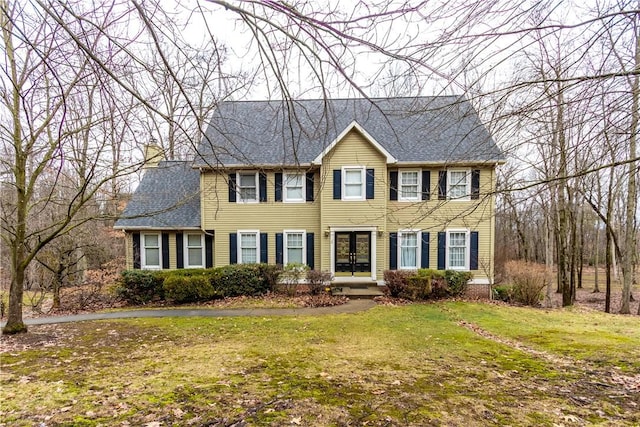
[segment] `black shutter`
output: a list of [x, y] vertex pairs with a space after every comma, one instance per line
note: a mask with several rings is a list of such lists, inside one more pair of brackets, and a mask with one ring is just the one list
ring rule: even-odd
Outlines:
[[310, 270], [314, 270], [314, 233], [307, 233], [306, 236], [306, 258], [307, 264]]
[[479, 237], [477, 231], [472, 231], [470, 234], [470, 270], [478, 270], [479, 262]]
[[389, 249], [390, 260], [389, 269], [392, 270], [396, 270], [397, 268], [397, 233], [389, 233], [390, 242]]
[[162, 268], [165, 269], [169, 269], [169, 234], [167, 233], [161, 233], [162, 241], [162, 250], [161, 248], [162, 256]]
[[236, 201], [236, 175], [235, 173], [231, 173], [228, 175], [229, 199], [230, 204], [231, 202], [235, 203]]
[[341, 177], [342, 172], [338, 169], [339, 170], [333, 170], [333, 199], [338, 200], [342, 199], [341, 198]]
[[398, 172], [396, 171], [391, 171], [390, 174], [390, 200], [395, 201], [393, 200], [398, 200]]
[[177, 265], [175, 266], [179, 269], [185, 268], [184, 267], [184, 248], [183, 233], [179, 232], [177, 233], [176, 234], [176, 259]]
[[134, 232], [133, 234], [132, 232], [133, 246], [133, 268], [136, 269], [140, 269], [141, 267], [141, 258], [140, 249], [141, 237], [139, 232]]
[[367, 169], [366, 172], [366, 199], [374, 199], [374, 188], [375, 174], [375, 170], [373, 169]]
[[279, 265], [283, 265], [283, 233], [276, 233], [276, 264]]
[[422, 239], [421, 237], [422, 242], [421, 249], [421, 268], [429, 268], [429, 232], [423, 232], [421, 233]]
[[446, 200], [447, 190], [447, 171], [439, 171], [438, 182], [438, 199], [441, 200]]
[[431, 174], [429, 170], [423, 170], [422, 173], [422, 200], [430, 200], [430, 176]]
[[230, 233], [229, 236], [229, 240], [230, 260], [230, 264], [237, 264], [237, 233]]
[[267, 233], [260, 233], [260, 263], [268, 263], [268, 237]]
[[258, 174], [259, 180], [258, 179], [259, 183], [258, 182], [259, 188], [259, 201], [262, 202], [266, 202], [267, 200], [267, 184], [266, 173], [262, 172]]
[[214, 230], [206, 230], [205, 239], [205, 268], [213, 268], [213, 236]]
[[474, 200], [478, 200], [479, 198], [480, 190], [479, 192], [480, 182], [480, 170], [476, 169], [472, 170], [471, 179], [471, 199]]
[[314, 172], [310, 172], [306, 173], [306, 202], [310, 202], [314, 201]]
[[275, 201], [277, 202], [281, 202], [282, 200], [282, 194], [283, 178], [283, 174], [278, 172], [279, 173], [275, 173]]
[[438, 253], [437, 266], [438, 270], [445, 270], [446, 254], [446, 232], [438, 232]]

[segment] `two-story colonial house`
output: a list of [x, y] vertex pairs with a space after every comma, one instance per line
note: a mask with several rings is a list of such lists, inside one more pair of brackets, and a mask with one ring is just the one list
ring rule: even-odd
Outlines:
[[505, 159], [469, 102], [458, 96], [277, 101], [232, 101], [219, 104], [191, 162], [164, 161], [147, 169], [133, 197], [114, 227], [126, 231], [127, 268], [159, 269], [219, 266], [236, 263], [300, 263], [333, 273], [336, 281], [361, 281], [382, 283], [383, 270], [420, 268], [472, 270], [475, 283], [490, 283], [493, 278], [495, 182], [495, 168]]

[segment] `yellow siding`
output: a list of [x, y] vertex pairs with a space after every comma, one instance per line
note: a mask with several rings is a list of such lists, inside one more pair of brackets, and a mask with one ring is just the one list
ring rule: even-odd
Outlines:
[[[356, 130], [352, 130], [324, 157], [321, 172], [324, 179], [320, 198], [322, 207], [320, 222], [320, 230], [326, 230], [332, 227], [374, 227], [378, 230], [383, 231], [386, 224], [387, 186], [386, 159], [381, 153]], [[362, 166], [375, 169], [374, 192], [374, 199], [358, 201], [333, 200], [333, 170], [342, 168], [344, 166]], [[385, 239], [376, 237], [376, 275], [378, 279], [382, 279], [382, 272], [387, 264], [386, 248]], [[332, 250], [330, 237], [325, 237], [323, 231], [321, 249], [322, 257], [320, 266], [324, 270], [331, 270], [331, 264], [330, 255]]]
[[431, 268], [437, 268], [437, 232], [459, 228], [479, 232], [479, 270], [473, 272], [475, 278], [487, 278], [493, 276], [493, 244], [495, 240], [494, 213], [495, 198], [493, 192], [495, 185], [495, 174], [493, 168], [482, 168], [480, 174], [480, 199], [467, 201], [447, 200], [438, 200], [438, 169], [431, 170], [431, 197], [429, 201], [415, 203], [396, 201], [389, 201], [387, 228], [390, 233], [402, 229], [417, 229], [430, 233], [430, 250], [429, 259]]
[[169, 233], [169, 268], [172, 269], [176, 269], [177, 267], [177, 260], [176, 237], [176, 233]]
[[[276, 263], [275, 233], [280, 233], [284, 230], [295, 229], [304, 230], [314, 233], [315, 253], [316, 265], [320, 257], [320, 248], [319, 244], [320, 236], [319, 220], [320, 204], [315, 196], [316, 201], [295, 203], [275, 202], [275, 172], [267, 172], [267, 202], [257, 203], [233, 203], [228, 201], [228, 187], [227, 174], [208, 172], [204, 173], [201, 181], [203, 186], [202, 221], [204, 229], [215, 230], [214, 247], [214, 266], [221, 266], [229, 264], [229, 233], [234, 233], [238, 230], [258, 230], [262, 233], [268, 233], [268, 263]], [[317, 196], [320, 186], [319, 175], [314, 176], [314, 190]]]
[[126, 231], [125, 236], [125, 269], [129, 270], [133, 269], [133, 240], [132, 233]]

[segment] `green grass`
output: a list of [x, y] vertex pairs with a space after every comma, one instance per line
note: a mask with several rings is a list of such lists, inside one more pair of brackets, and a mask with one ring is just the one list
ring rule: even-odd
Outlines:
[[[46, 339], [56, 333], [66, 337], [50, 345], [33, 345], [32, 349], [3, 354], [0, 378], [0, 419], [8, 425], [94, 425], [127, 422], [134, 426], [156, 421], [164, 425], [192, 425], [231, 424], [243, 419], [249, 425], [435, 425], [541, 425], [566, 424], [574, 416], [585, 424], [636, 425], [640, 420], [631, 403], [638, 397], [619, 388], [606, 376], [624, 361], [633, 367], [639, 365], [640, 337], [630, 318], [594, 313], [554, 312], [462, 303], [445, 303], [376, 308], [360, 314], [308, 317], [138, 319], [31, 327], [29, 336], [7, 337], [2, 340]], [[546, 359], [485, 338], [459, 324], [461, 319], [478, 325], [497, 336], [581, 361], [575, 368], [558, 367]], [[594, 362], [592, 355], [598, 347], [603, 356]], [[585, 397], [578, 406], [571, 398], [575, 396]], [[574, 334], [577, 339], [563, 343]]]

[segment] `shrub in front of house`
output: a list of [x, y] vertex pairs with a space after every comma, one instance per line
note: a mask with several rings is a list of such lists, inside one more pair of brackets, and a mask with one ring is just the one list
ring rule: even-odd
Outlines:
[[215, 291], [224, 297], [247, 296], [256, 296], [265, 294], [271, 290], [271, 285], [270, 280], [262, 276], [263, 267], [259, 264], [235, 264], [217, 268], [219, 275], [214, 283], [212, 284]]
[[262, 263], [258, 265], [259, 273], [265, 282], [268, 287], [270, 291], [275, 291], [276, 287], [278, 283], [283, 270], [282, 266], [278, 264], [278, 265]]
[[309, 292], [313, 295], [318, 295], [324, 291], [330, 284], [333, 278], [332, 272], [317, 270], [316, 269], [307, 271], [306, 276], [307, 284], [309, 288]]
[[493, 287], [492, 291], [493, 299], [500, 301], [507, 302], [511, 302], [513, 298], [513, 287], [510, 285], [499, 285]]
[[159, 300], [164, 299], [163, 286], [163, 277], [158, 272], [146, 270], [126, 270], [121, 273], [119, 281], [116, 286], [116, 291], [117, 295], [128, 303], [137, 305], [141, 304], [145, 304], [154, 300]]
[[392, 297], [408, 299], [413, 301], [424, 300], [432, 298], [438, 298], [457, 297], [462, 295], [466, 290], [467, 285], [472, 276], [470, 272], [461, 272], [448, 270], [444, 271], [428, 269], [420, 269], [416, 270], [386, 270], [384, 273], [384, 279], [386, 287], [385, 293]]
[[186, 303], [206, 301], [213, 299], [217, 296], [210, 280], [210, 275], [205, 274], [191, 275], [170, 274], [164, 280], [163, 287], [165, 298], [176, 303]]
[[542, 292], [551, 279], [545, 265], [523, 261], [510, 261], [505, 264], [505, 271], [509, 280], [512, 284], [512, 293], [511, 297], [512, 301], [524, 305], [535, 306], [539, 304], [542, 297]]

